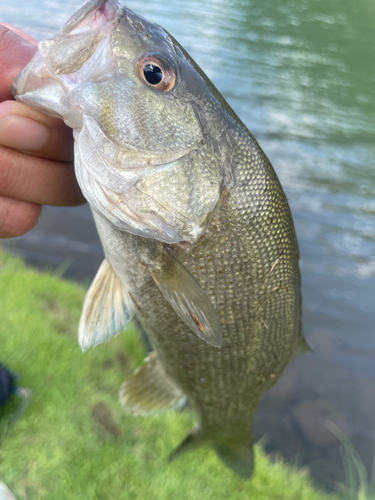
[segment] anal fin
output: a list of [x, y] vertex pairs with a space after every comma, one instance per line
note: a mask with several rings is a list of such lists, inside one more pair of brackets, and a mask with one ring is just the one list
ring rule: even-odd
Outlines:
[[172, 409], [178, 409], [184, 406], [187, 400], [183, 392], [177, 387], [160, 362], [156, 352], [152, 352], [145, 360], [145, 362], [141, 367], [136, 369], [123, 383], [120, 390], [119, 395], [120, 402], [126, 411], [132, 414], [141, 416], [162, 414]]
[[108, 341], [111, 337], [123, 332], [127, 324], [133, 315], [133, 307], [131, 304], [129, 295], [118, 278], [108, 260], [104, 259], [88, 291], [83, 305], [83, 309], [79, 325], [78, 336], [81, 349], [85, 351], [90, 347]]

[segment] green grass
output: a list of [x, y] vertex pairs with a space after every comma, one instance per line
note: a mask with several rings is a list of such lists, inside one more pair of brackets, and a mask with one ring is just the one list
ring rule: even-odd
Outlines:
[[76, 332], [85, 291], [77, 285], [62, 280], [50, 273], [41, 273], [26, 267], [20, 260], [0, 252], [0, 360], [13, 370], [22, 374], [20, 384], [33, 390], [31, 402], [16, 426], [9, 423], [18, 401], [13, 401], [0, 411], [0, 480], [6, 483], [17, 499], [140, 500], [196, 499], [215, 500], [284, 500], [322, 500], [330, 498], [312, 487], [306, 470], [297, 471], [278, 461], [272, 464], [258, 445], [255, 450], [256, 468], [252, 480], [244, 481], [222, 465], [211, 450], [200, 449], [168, 463], [166, 458], [192, 428], [194, 419], [189, 411], [178, 413], [172, 412], [161, 417], [136, 418], [123, 413], [117, 399], [118, 390], [123, 380], [143, 360], [144, 353], [136, 332], [133, 328], [109, 342], [83, 354], [78, 346]]

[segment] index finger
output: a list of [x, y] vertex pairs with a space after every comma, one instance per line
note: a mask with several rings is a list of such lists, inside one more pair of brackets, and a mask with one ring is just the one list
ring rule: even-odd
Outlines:
[[10, 92], [10, 87], [16, 76], [26, 65], [33, 57], [37, 49], [37, 42], [31, 37], [17, 28], [6, 23], [0, 22], [0, 66], [1, 70], [0, 77], [0, 102], [12, 99]]

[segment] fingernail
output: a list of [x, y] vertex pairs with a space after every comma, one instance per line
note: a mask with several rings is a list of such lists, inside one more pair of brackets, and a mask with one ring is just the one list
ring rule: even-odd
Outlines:
[[0, 144], [11, 148], [33, 152], [42, 149], [47, 143], [50, 138], [50, 129], [47, 127], [27, 117], [19, 115], [10, 115], [0, 120]]

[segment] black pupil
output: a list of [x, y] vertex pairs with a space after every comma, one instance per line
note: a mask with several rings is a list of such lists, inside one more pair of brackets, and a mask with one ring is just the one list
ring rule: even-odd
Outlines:
[[161, 69], [159, 67], [152, 64], [146, 64], [143, 69], [144, 75], [145, 78], [148, 83], [152, 85], [156, 85], [161, 82], [163, 78], [163, 74]]

